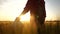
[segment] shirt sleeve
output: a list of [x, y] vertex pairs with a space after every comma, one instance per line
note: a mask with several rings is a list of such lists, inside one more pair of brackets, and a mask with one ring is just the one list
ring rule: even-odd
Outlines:
[[28, 12], [30, 8], [30, 1], [28, 1], [22, 13], [20, 14], [24, 14]]

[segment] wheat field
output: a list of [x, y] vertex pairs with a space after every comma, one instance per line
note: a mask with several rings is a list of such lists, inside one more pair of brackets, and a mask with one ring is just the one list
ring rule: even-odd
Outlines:
[[[0, 34], [37, 34], [37, 27], [35, 23], [31, 24], [32, 23], [22, 23], [20, 22], [14, 23], [14, 21], [0, 21]], [[41, 28], [42, 33], [40, 34], [44, 33], [45, 34], [60, 34], [60, 21], [46, 21], [45, 24], [45, 30], [43, 32]]]

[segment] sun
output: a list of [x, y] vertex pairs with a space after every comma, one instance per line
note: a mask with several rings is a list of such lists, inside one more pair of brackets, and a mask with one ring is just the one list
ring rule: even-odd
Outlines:
[[29, 12], [24, 15], [20, 16], [20, 21], [23, 22], [29, 22], [30, 20], [30, 12]]

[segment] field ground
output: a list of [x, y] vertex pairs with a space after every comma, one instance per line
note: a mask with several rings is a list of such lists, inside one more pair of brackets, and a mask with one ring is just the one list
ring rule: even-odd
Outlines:
[[[20, 23], [15, 23], [12, 21], [0, 21], [0, 34], [37, 34], [37, 27], [35, 23], [32, 24], [34, 25], [32, 25], [29, 23], [22, 23], [18, 22]], [[45, 34], [60, 34], [60, 21], [46, 21], [45, 24], [45, 30], [43, 32], [41, 27], [41, 31], [42, 33], [40, 34], [44, 33]], [[43, 27], [43, 29], [44, 29], [44, 28]]]

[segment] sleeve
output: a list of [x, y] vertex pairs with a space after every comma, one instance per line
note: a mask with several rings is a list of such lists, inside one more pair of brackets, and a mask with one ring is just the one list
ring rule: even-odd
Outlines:
[[29, 11], [30, 7], [30, 1], [28, 1], [26, 5], [26, 6], [21, 14], [23, 14], [23, 15]]

